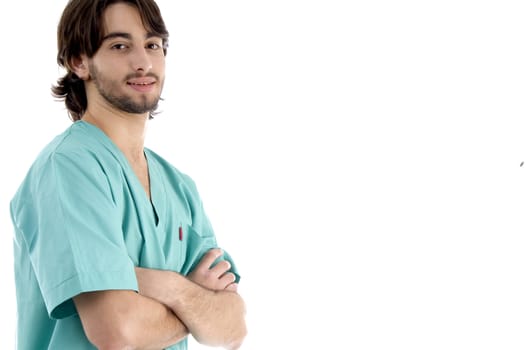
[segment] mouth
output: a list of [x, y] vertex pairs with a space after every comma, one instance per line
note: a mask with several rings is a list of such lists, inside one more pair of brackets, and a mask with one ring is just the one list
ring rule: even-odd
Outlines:
[[146, 86], [153, 85], [157, 82], [155, 80], [151, 80], [149, 79], [147, 80], [135, 80], [127, 81], [128, 86], [129, 85], [136, 86]]
[[133, 83], [127, 82], [128, 85], [145, 86], [152, 85], [155, 83]]
[[133, 78], [127, 81], [126, 84], [135, 90], [142, 93], [152, 91], [157, 81], [155, 78], [149, 77], [142, 77], [138, 78]]

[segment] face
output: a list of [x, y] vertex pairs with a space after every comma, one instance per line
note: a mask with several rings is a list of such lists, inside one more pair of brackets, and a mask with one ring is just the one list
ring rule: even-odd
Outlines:
[[92, 58], [87, 60], [89, 71], [89, 78], [87, 86], [88, 101], [91, 105], [94, 100], [108, 105], [112, 108], [128, 113], [141, 114], [148, 113], [156, 108], [159, 101], [164, 81], [165, 60], [162, 39], [153, 35], [144, 28], [139, 14], [135, 7], [124, 3], [118, 3], [109, 6], [105, 11], [103, 16], [105, 32], [105, 38], [100, 48]]

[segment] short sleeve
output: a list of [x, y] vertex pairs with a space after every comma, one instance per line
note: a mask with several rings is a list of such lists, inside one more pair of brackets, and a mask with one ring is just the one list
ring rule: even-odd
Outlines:
[[[196, 266], [208, 250], [215, 248], [218, 248], [215, 237], [211, 235], [207, 235], [203, 236], [190, 227], [189, 226], [188, 231], [189, 236], [188, 239], [187, 253], [185, 258], [185, 262], [181, 270], [182, 275], [188, 275]], [[229, 272], [232, 272], [235, 276], [235, 282], [239, 284], [240, 278], [239, 272], [231, 256], [223, 248], [223, 255], [216, 260], [213, 265], [222, 260], [226, 260], [230, 263], [231, 267]]]
[[192, 225], [188, 229], [188, 242], [187, 251], [184, 264], [181, 270], [182, 275], [186, 275], [193, 270], [208, 250], [215, 248], [222, 248], [223, 254], [214, 263], [214, 265], [221, 260], [227, 260], [231, 266], [230, 270], [235, 276], [235, 282], [239, 283], [241, 277], [238, 269], [234, 261], [228, 252], [222, 247], [217, 244], [217, 240], [213, 229], [209, 219], [204, 209], [203, 203], [193, 180], [188, 177], [185, 180], [192, 195], [188, 196], [192, 213]]
[[138, 290], [137, 282], [133, 263], [128, 255], [123, 236], [120, 212], [113, 199], [113, 194], [109, 179], [102, 165], [92, 154], [66, 153], [54, 153], [35, 171], [31, 191], [21, 203], [16, 223], [17, 227], [23, 234], [29, 252], [30, 260], [34, 270], [50, 317], [60, 319], [76, 313], [72, 298], [83, 292], [105, 290]]

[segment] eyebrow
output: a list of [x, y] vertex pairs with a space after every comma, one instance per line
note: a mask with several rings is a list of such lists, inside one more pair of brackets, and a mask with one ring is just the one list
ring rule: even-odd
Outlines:
[[[102, 42], [103, 42], [110, 39], [119, 38], [123, 38], [128, 40], [132, 40], [132, 35], [128, 33], [124, 32], [113, 32], [106, 35], [102, 38]], [[150, 32], [148, 32], [145, 37], [145, 39], [150, 39], [148, 38], [156, 37], [161, 38], [160, 36], [154, 33]]]

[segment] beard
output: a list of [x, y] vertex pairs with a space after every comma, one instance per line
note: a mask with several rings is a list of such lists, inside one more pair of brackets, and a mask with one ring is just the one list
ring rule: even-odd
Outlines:
[[[151, 114], [157, 109], [160, 98], [160, 95], [149, 99], [147, 96], [142, 95], [139, 101], [133, 100], [131, 96], [128, 96], [123, 93], [118, 94], [121, 85], [118, 81], [105, 78], [95, 66], [92, 62], [89, 65], [90, 72], [90, 76], [94, 83], [100, 95], [112, 106], [124, 112], [135, 114], [141, 114], [149, 112]], [[143, 76], [136, 74], [131, 74], [125, 77], [125, 80]], [[158, 83], [160, 81], [157, 75], [149, 73], [145, 75], [155, 78]], [[161, 81], [161, 87], [163, 85]]]

